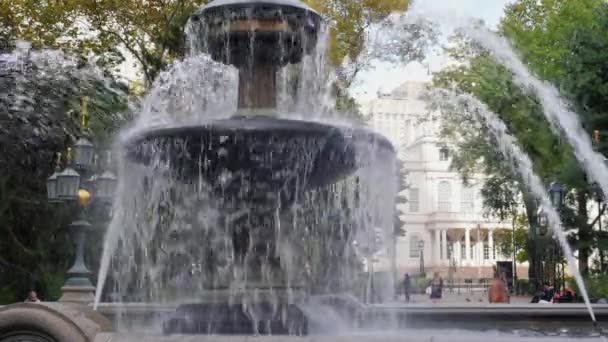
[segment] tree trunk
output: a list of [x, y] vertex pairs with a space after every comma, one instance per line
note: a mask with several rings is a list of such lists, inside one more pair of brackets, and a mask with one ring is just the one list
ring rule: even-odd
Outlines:
[[579, 242], [578, 255], [578, 266], [581, 273], [584, 276], [588, 274], [589, 249], [587, 244], [592, 238], [592, 234], [591, 227], [588, 223], [587, 200], [587, 193], [584, 191], [577, 191], [576, 196], [578, 211], [579, 232], [578, 237]]

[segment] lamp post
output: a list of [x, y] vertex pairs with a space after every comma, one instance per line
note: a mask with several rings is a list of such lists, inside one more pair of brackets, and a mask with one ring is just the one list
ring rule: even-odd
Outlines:
[[[604, 194], [600, 186], [595, 182], [591, 184], [591, 191], [598, 206], [598, 214], [597, 218], [598, 226], [598, 245], [599, 257], [600, 261], [599, 263], [600, 273], [604, 274], [604, 252], [600, 245], [599, 240], [603, 238], [601, 217], [603, 212], [602, 208], [602, 204], [604, 201]], [[593, 138], [592, 140], [594, 149], [599, 154], [600, 141], [601, 135], [599, 130], [593, 130]], [[604, 164], [608, 166], [608, 159], [604, 157]]]
[[512, 254], [513, 260], [512, 267], [513, 271], [512, 284], [512, 289], [513, 293], [516, 293], [517, 287], [517, 263], [516, 259], [517, 253], [516, 238], [515, 233], [516, 235], [516, 231], [515, 229], [517, 216], [515, 214], [512, 221]]
[[[562, 186], [558, 181], [554, 181], [550, 186], [549, 193], [552, 205], [560, 214], [563, 205], [564, 199], [564, 190]], [[557, 243], [557, 239], [555, 235], [553, 235], [553, 254], [552, 252], [553, 258], [553, 282], [554, 286], [557, 285], [558, 263], [558, 258], [559, 244]], [[561, 225], [557, 229], [561, 229]]]
[[552, 205], [556, 210], [560, 211], [562, 207], [564, 199], [564, 191], [562, 185], [557, 181], [553, 181], [550, 186], [549, 193]]
[[424, 240], [419, 240], [419, 244], [418, 245], [419, 249], [420, 261], [420, 274], [423, 275], [425, 274], [424, 261]]
[[[600, 186], [595, 182], [591, 184], [590, 191], [594, 198], [597, 204], [598, 210], [598, 215], [596, 219], [598, 223], [598, 234], [601, 239], [602, 233], [602, 225], [601, 218], [603, 210], [602, 209], [602, 205], [604, 202], [604, 195], [602, 190]], [[601, 274], [604, 272], [604, 255], [602, 247], [598, 248], [599, 252], [599, 257], [600, 261], [599, 266]]]
[[[548, 219], [544, 210], [542, 206], [540, 206], [537, 212], [537, 225], [536, 225], [538, 229], [535, 229], [534, 233], [535, 247], [535, 251], [539, 250], [538, 245], [540, 240], [544, 241], [547, 233], [548, 227]], [[540, 265], [537, 264], [536, 266], [542, 266], [536, 270], [540, 273], [539, 282], [541, 282], [536, 284], [542, 286], [545, 280], [545, 260], [540, 260]], [[536, 259], [539, 259], [540, 256], [537, 252]]]
[[[67, 279], [62, 289], [62, 296], [58, 301], [84, 303], [91, 303], [94, 299], [94, 287], [90, 280], [91, 272], [85, 264], [85, 245], [87, 233], [91, 231], [92, 226], [86, 219], [86, 212], [91, 206], [98, 205], [106, 206], [111, 203], [116, 184], [116, 177], [109, 169], [111, 162], [111, 156], [108, 152], [105, 165], [106, 169], [100, 176], [94, 176], [98, 173], [97, 166], [97, 159], [95, 155], [95, 146], [86, 137], [82, 137], [67, 151], [63, 170], [61, 170], [62, 163], [61, 154], [58, 155], [55, 172], [47, 180], [47, 197], [50, 202], [70, 206], [77, 206], [79, 213], [78, 218], [69, 225], [69, 230], [75, 245], [75, 256], [73, 264], [67, 272]], [[82, 128], [86, 129], [86, 98], [82, 110]]]

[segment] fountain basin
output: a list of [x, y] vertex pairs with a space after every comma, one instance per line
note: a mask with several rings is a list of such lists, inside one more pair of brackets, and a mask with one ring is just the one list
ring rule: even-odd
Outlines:
[[143, 164], [169, 168], [177, 178], [187, 181], [202, 179], [210, 184], [214, 184], [225, 195], [233, 194], [244, 200], [250, 195], [262, 193], [292, 192], [296, 189], [305, 190], [332, 184], [354, 172], [359, 168], [373, 163], [379, 158], [391, 158], [394, 154], [394, 148], [386, 138], [362, 128], [347, 128], [312, 122], [256, 116], [252, 117], [238, 117], [213, 121], [203, 125], [160, 128], [144, 132], [128, 140], [125, 145], [129, 159]]

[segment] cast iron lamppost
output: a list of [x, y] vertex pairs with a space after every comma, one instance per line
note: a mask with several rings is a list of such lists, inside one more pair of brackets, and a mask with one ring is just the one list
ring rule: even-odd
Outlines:
[[[65, 168], [61, 170], [62, 160], [59, 152], [55, 171], [47, 180], [47, 197], [50, 202], [66, 205], [72, 205], [77, 204], [79, 209], [79, 217], [68, 226], [76, 247], [76, 253], [73, 265], [67, 272], [68, 278], [62, 288], [62, 296], [59, 301], [85, 303], [93, 302], [95, 289], [90, 279], [91, 272], [87, 267], [84, 259], [86, 235], [92, 228], [91, 224], [86, 220], [86, 211], [90, 205], [99, 205], [105, 207], [111, 204], [116, 185], [116, 178], [112, 172], [108, 170], [97, 172], [97, 158], [95, 154], [95, 147], [90, 140], [83, 136], [77, 140], [73, 148], [69, 148], [65, 160]], [[86, 131], [87, 111], [87, 98], [82, 100], [81, 123], [82, 129]], [[110, 168], [110, 155], [108, 151], [105, 168]]]
[[[564, 190], [562, 186], [558, 181], [554, 181], [550, 186], [549, 193], [552, 205], [560, 214], [563, 205], [564, 199]], [[554, 276], [553, 282], [554, 286], [557, 285], [559, 267], [558, 264], [558, 254], [560, 247], [557, 238], [554, 233], [553, 246], [554, 272], [553, 276]], [[561, 230], [561, 222], [559, 228]]]
[[[596, 219], [598, 223], [598, 230], [599, 238], [601, 238], [602, 232], [602, 225], [601, 218], [604, 210], [603, 206], [604, 200], [604, 195], [600, 186], [595, 182], [590, 185], [590, 191], [594, 198], [597, 204], [598, 210], [598, 215]], [[600, 272], [604, 273], [604, 255], [603, 250], [600, 245], [599, 252], [599, 256], [600, 262], [599, 264]]]
[[[542, 206], [540, 206], [537, 212], [537, 229], [534, 230], [534, 237], [535, 251], [542, 250], [542, 248], [539, 249], [539, 242], [544, 242], [548, 229], [548, 220], [545, 212]], [[542, 286], [545, 280], [545, 260], [539, 260], [541, 255], [537, 252], [536, 258], [539, 263], [536, 265], [537, 269], [536, 272], [541, 276], [537, 278], [538, 280], [536, 285]]]
[[419, 240], [418, 247], [419, 247], [420, 261], [420, 273], [422, 277], [425, 273], [424, 262], [424, 240]]
[[[603, 207], [602, 205], [604, 202], [604, 194], [600, 186], [595, 182], [591, 184], [591, 191], [598, 206], [598, 215], [596, 219], [598, 223], [598, 249], [600, 262], [599, 264], [600, 272], [603, 273], [604, 271], [604, 252], [602, 247], [599, 242], [603, 238], [602, 229], [602, 224], [601, 220], [603, 213], [605, 209], [605, 203]], [[601, 153], [599, 152], [600, 142], [600, 130], [593, 130], [593, 146], [596, 153]], [[608, 164], [608, 159], [604, 158], [604, 164]]]

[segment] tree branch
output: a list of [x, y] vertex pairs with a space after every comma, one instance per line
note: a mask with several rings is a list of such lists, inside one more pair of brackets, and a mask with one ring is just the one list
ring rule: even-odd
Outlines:
[[601, 218], [601, 217], [604, 213], [606, 209], [606, 204], [603, 204], [600, 210], [600, 212], [596, 218], [594, 219], [590, 225], [592, 228]]
[[28, 269], [23, 268], [18, 265], [12, 263], [3, 258], [1, 254], [0, 257], [0, 263], [1, 263], [9, 267], [27, 274], [32, 277], [34, 277], [34, 274], [27, 270]]
[[101, 31], [111, 35], [117, 38], [125, 47], [139, 62], [142, 66], [142, 69], [147, 82], [150, 82], [151, 75], [149, 73], [147, 63], [140, 54], [140, 53], [135, 50], [126, 39], [117, 33], [113, 31], [104, 29], [98, 26], [97, 29]]

